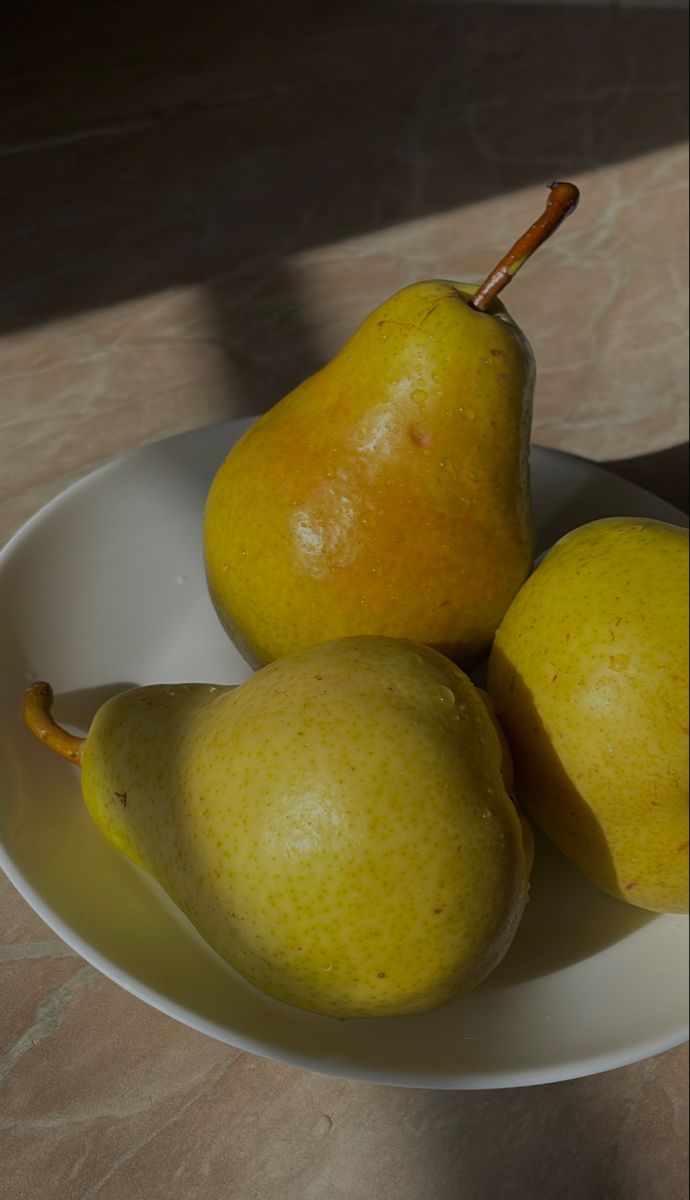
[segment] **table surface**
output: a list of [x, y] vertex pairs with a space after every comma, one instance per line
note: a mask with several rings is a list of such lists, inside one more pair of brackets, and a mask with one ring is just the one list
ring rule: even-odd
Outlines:
[[[244, 13], [210, 3], [177, 13], [148, 4], [67, 8], [27, 6], [15, 15], [3, 84], [0, 252], [0, 541], [70, 482], [117, 454], [174, 433], [263, 410], [329, 357], [366, 313], [395, 289], [423, 276], [479, 279], [541, 208], [550, 178], [573, 178], [582, 190], [581, 206], [512, 286], [508, 306], [531, 339], [539, 367], [533, 441], [592, 458], [687, 507], [685, 12], [631, 8], [473, 6], [405, 0], [323, 5], [298, 3]], [[0, 882], [0, 1137], [10, 1200], [231, 1197], [246, 1200], [451, 1199], [678, 1200], [687, 1194], [687, 1047], [607, 1074], [540, 1087], [481, 1093], [413, 1091], [325, 1078], [236, 1052], [161, 1016], [101, 976], [58, 941], [3, 878]]]

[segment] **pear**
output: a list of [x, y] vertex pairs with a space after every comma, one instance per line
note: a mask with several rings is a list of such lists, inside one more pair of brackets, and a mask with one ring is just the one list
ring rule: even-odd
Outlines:
[[402, 289], [368, 316], [333, 360], [264, 414], [234, 446], [216, 474], [207, 499], [204, 523], [205, 563], [210, 594], [223, 625], [248, 660], [258, 666], [326, 639], [360, 634], [404, 637], [432, 646], [469, 669], [486, 652], [500, 620], [532, 565], [534, 542], [529, 470], [529, 446], [535, 369], [529, 344], [496, 295], [575, 203], [578, 191], [571, 184], [554, 184], [545, 214], [518, 242], [482, 287], [445, 280], [422, 281]]
[[85, 743], [54, 726], [49, 685], [33, 684], [25, 698], [25, 719], [36, 735], [82, 767], [83, 796], [94, 821], [111, 842], [157, 880], [211, 946], [245, 978], [273, 997], [314, 1012], [341, 1018], [409, 1013], [427, 1009], [477, 985], [502, 959], [513, 939], [527, 900], [532, 835], [506, 792], [501, 766], [504, 750], [481, 694], [456, 666], [434, 651], [403, 640], [363, 637], [333, 641], [269, 665], [237, 688], [191, 685], [137, 687], [110, 699], [96, 714]]
[[610, 518], [589, 523], [567, 534], [553, 547], [513, 601], [497, 633], [489, 664], [487, 686], [513, 751], [519, 800], [531, 818], [595, 885], [625, 902], [659, 912], [688, 912], [688, 530], [648, 519]]

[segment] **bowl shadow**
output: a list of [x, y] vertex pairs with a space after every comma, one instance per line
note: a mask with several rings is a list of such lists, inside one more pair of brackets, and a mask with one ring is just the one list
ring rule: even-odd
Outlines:
[[535, 860], [528, 904], [518, 932], [504, 960], [481, 987], [483, 991], [512, 986], [552, 974], [600, 953], [635, 933], [650, 922], [660, 919], [659, 914], [630, 905], [609, 896], [589, 882], [538, 829], [533, 827], [535, 839]]

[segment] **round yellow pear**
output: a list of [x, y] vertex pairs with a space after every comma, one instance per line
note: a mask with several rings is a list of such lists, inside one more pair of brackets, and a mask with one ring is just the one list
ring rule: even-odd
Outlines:
[[688, 530], [650, 519], [610, 518], [589, 523], [567, 534], [551, 549], [514, 599], [497, 632], [489, 663], [488, 690], [512, 747], [519, 797], [529, 816], [592, 882], [610, 894], [633, 905], [660, 912], [688, 912]]
[[73, 761], [82, 761], [84, 800], [95, 822], [115, 846], [152, 874], [212, 947], [239, 972], [268, 994], [296, 1006], [334, 1017], [382, 1016], [422, 1011], [478, 984], [503, 958], [519, 925], [527, 899], [532, 837], [505, 789], [502, 743], [481, 693], [457, 667], [435, 651], [401, 640], [367, 637], [338, 640], [273, 663], [236, 688], [195, 685], [138, 687], [109, 700], [97, 713], [85, 743], [56, 728], [35, 708], [46, 700], [45, 684], [28, 690], [28, 721], [38, 736]]

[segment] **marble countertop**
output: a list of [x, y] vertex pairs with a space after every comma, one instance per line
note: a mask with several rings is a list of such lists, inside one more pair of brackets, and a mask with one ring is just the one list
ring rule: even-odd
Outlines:
[[[492, 5], [380, 0], [326, 6], [299, 2], [244, 11], [214, 3], [165, 12], [153, 4], [59, 7], [27, 6], [16, 14], [3, 68], [0, 199], [0, 542], [64, 486], [117, 454], [168, 435], [263, 410], [330, 356], [362, 316], [399, 286], [427, 275], [478, 280], [541, 208], [551, 178], [573, 178], [583, 191], [580, 208], [510, 289], [509, 307], [532, 341], [539, 367], [533, 441], [592, 458], [687, 508], [686, 12], [674, 8]], [[237, 1200], [353, 1200], [360, 1197], [449, 1200], [680, 1200], [687, 1192], [687, 1046], [610, 1073], [548, 1086], [480, 1093], [411, 1091], [320, 1077], [232, 1050], [171, 1021], [112, 984], [60, 943], [2, 877], [0, 881], [0, 1134], [7, 1200], [149, 1200], [223, 1196]]]

